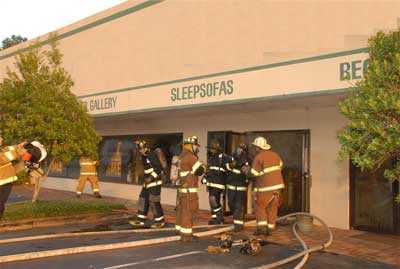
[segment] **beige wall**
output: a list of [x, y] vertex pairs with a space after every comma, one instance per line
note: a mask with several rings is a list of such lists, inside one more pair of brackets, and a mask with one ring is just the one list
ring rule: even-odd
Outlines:
[[[367, 37], [379, 29], [392, 29], [396, 27], [400, 8], [400, 1], [227, 1], [187, 1], [169, 0], [76, 34], [61, 40], [60, 48], [64, 54], [64, 64], [76, 82], [74, 90], [78, 95], [151, 83], [263, 64], [324, 53], [351, 49], [365, 46]], [[60, 33], [72, 30], [95, 20], [136, 5], [139, 1], [129, 1], [125, 4], [62, 29]], [[0, 60], [0, 78], [4, 76], [4, 66], [10, 64], [10, 60]], [[12, 48], [0, 53], [5, 54], [17, 48]]]

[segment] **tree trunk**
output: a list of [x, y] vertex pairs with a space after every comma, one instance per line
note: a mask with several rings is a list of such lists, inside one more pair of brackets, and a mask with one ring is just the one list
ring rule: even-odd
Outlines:
[[34, 184], [34, 190], [32, 198], [32, 203], [36, 202], [38, 198], [41, 187], [41, 182], [47, 179], [48, 175], [50, 171], [50, 169], [55, 160], [55, 158], [52, 158], [45, 172], [45, 175], [42, 177], [37, 177], [33, 178]]

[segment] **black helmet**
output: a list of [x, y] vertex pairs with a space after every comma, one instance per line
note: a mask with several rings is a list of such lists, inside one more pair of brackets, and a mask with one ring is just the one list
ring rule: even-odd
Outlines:
[[146, 148], [148, 145], [146, 141], [144, 140], [138, 140], [134, 142], [138, 147], [139, 148]]
[[145, 154], [149, 153], [150, 149], [148, 144], [147, 141], [143, 140], [139, 140], [135, 141], [136, 146], [137, 144], [138, 150], [144, 150]]

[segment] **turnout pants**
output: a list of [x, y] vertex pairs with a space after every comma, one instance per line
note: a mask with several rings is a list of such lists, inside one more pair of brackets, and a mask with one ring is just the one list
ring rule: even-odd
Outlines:
[[164, 222], [164, 215], [162, 207], [160, 202], [161, 196], [161, 185], [150, 187], [146, 187], [146, 185], [143, 185], [141, 192], [139, 196], [139, 205], [137, 218], [143, 225], [146, 220], [149, 210], [151, 210], [155, 222], [160, 222], [158, 223]]
[[208, 187], [209, 197], [209, 201], [211, 212], [211, 219], [214, 221], [223, 223], [223, 213], [221, 201], [222, 195], [224, 191], [224, 190], [217, 188], [212, 187]]
[[256, 206], [256, 212], [257, 228], [260, 229], [267, 229], [265, 228], [273, 229], [275, 228], [276, 218], [277, 220], [278, 209], [280, 205], [280, 191], [268, 191], [264, 192], [255, 192]]
[[182, 236], [191, 236], [193, 232], [192, 230], [195, 214], [197, 213], [199, 206], [199, 199], [197, 193], [182, 193], [178, 191], [177, 211], [176, 218], [176, 227], [175, 225], [176, 230], [180, 232]]
[[243, 226], [244, 224], [244, 208], [246, 193], [245, 189], [244, 191], [234, 190], [229, 189], [227, 190], [228, 196], [228, 204], [230, 209], [233, 214], [233, 221], [235, 225]]
[[76, 192], [77, 193], [81, 195], [85, 187], [86, 181], [89, 181], [91, 185], [93, 192], [99, 192], [99, 188], [98, 177], [94, 175], [86, 176], [88, 175], [81, 175], [78, 180], [78, 186]]
[[12, 188], [12, 184], [11, 183], [7, 183], [9, 184], [0, 185], [0, 220], [2, 217], [5, 209], [5, 205], [11, 193]]

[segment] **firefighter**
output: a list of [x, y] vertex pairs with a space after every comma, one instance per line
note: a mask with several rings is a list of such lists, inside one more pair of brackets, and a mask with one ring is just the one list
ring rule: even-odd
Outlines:
[[[26, 167], [29, 174], [33, 171], [38, 169], [40, 164], [46, 157], [47, 153], [43, 146], [37, 141], [31, 142], [24, 142], [17, 145], [4, 147], [2, 146], [0, 149], [0, 219], [4, 212], [5, 208], [5, 204], [11, 192], [12, 187], [12, 183], [18, 180], [17, 174], [19, 171], [20, 164], [24, 163], [24, 168]], [[0, 145], [2, 145], [2, 138], [0, 138]]]
[[177, 193], [178, 197], [177, 201], [176, 230], [180, 233], [182, 242], [188, 242], [194, 239], [192, 229], [194, 216], [198, 210], [199, 206], [198, 189], [198, 177], [203, 175], [206, 169], [198, 159], [199, 145], [197, 136], [192, 136], [185, 139], [183, 143], [183, 148], [179, 157], [180, 167], [178, 183], [179, 182]]
[[82, 194], [85, 187], [87, 181], [89, 181], [91, 185], [93, 192], [94, 196], [97, 198], [103, 198], [100, 194], [99, 187], [99, 181], [97, 173], [97, 169], [98, 161], [93, 160], [92, 158], [86, 157], [81, 157], [79, 162], [80, 166], [80, 175], [78, 181], [78, 185], [76, 190], [76, 194], [78, 198], [80, 198]]
[[208, 223], [211, 225], [223, 224], [224, 218], [222, 205], [221, 200], [223, 195], [225, 191], [225, 168], [224, 170], [225, 155], [223, 152], [219, 142], [217, 140], [213, 140], [208, 148], [209, 157], [208, 162], [207, 171], [202, 181], [203, 184], [206, 184], [209, 195], [209, 201], [211, 213], [211, 218]]
[[161, 187], [162, 183], [161, 174], [163, 168], [156, 152], [151, 150], [145, 140], [135, 142], [141, 155], [144, 169], [144, 181], [141, 192], [139, 196], [139, 205], [137, 219], [129, 222], [133, 226], [136, 228], [141, 228], [145, 227], [145, 223], [149, 209], [152, 210], [154, 221], [150, 228], [161, 228], [165, 226], [164, 213], [160, 202], [161, 198]]
[[244, 208], [248, 182], [247, 177], [247, 173], [249, 165], [249, 161], [247, 148], [246, 144], [242, 143], [236, 148], [233, 156], [228, 156], [225, 166], [227, 171], [227, 186], [228, 200], [229, 208], [233, 213], [234, 231], [237, 232], [243, 230], [244, 224]]
[[254, 185], [254, 191], [256, 203], [256, 213], [257, 229], [254, 235], [270, 235], [275, 228], [278, 211], [280, 204], [280, 192], [284, 187], [284, 183], [281, 171], [282, 171], [283, 162], [282, 161], [278, 154], [272, 151], [270, 146], [264, 137], [257, 137], [251, 145], [255, 146], [256, 155], [252, 163], [252, 167], [250, 171], [251, 175], [255, 178]]

